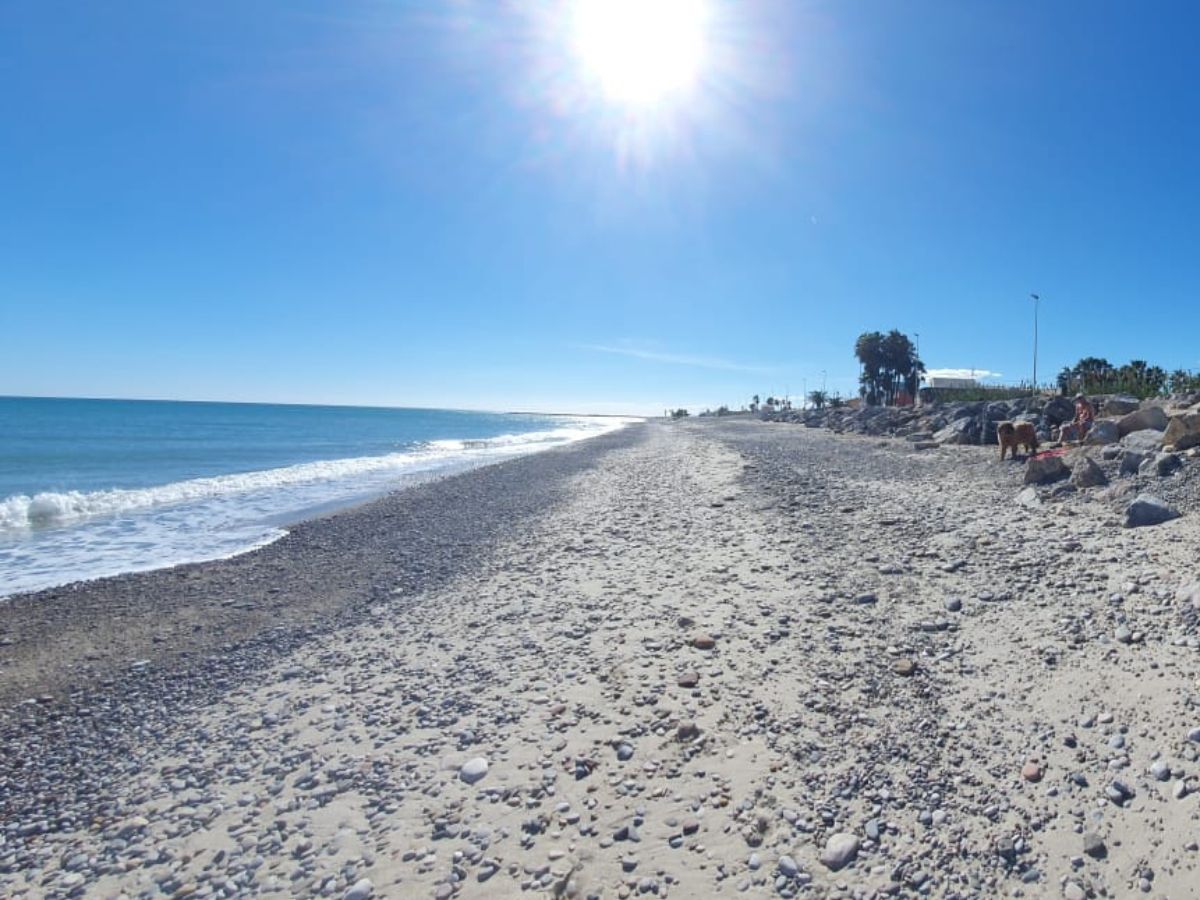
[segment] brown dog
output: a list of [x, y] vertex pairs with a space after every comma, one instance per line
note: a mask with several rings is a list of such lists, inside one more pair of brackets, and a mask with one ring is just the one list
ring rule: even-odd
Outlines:
[[1025, 422], [1002, 421], [997, 424], [997, 435], [1000, 448], [1000, 458], [1003, 462], [1007, 450], [1011, 450], [1011, 455], [1014, 460], [1019, 447], [1024, 447], [1029, 455], [1036, 453], [1038, 446], [1036, 431], [1033, 423]]

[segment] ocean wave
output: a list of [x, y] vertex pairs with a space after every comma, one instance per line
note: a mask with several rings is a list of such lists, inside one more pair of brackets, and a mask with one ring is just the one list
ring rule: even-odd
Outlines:
[[371, 476], [380, 477], [475, 460], [521, 454], [560, 445], [605, 433], [628, 424], [624, 419], [607, 421], [575, 422], [555, 430], [502, 435], [486, 439], [457, 439], [432, 441], [411, 450], [379, 456], [325, 460], [272, 469], [193, 479], [146, 488], [51, 492], [11, 496], [0, 501], [0, 531], [21, 531], [69, 524], [89, 519], [133, 513], [143, 510], [258, 491]]

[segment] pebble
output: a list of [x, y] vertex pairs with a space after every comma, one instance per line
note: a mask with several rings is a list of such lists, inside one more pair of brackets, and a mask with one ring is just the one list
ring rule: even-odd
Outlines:
[[1083, 852], [1087, 855], [1095, 859], [1100, 859], [1105, 857], [1107, 853], [1106, 845], [1102, 838], [1096, 833], [1091, 831], [1083, 833]]
[[481, 780], [487, 775], [489, 768], [488, 761], [482, 757], [476, 757], [463, 764], [459, 772], [459, 776], [461, 780], [469, 784], [473, 784]]
[[374, 887], [372, 881], [368, 878], [364, 878], [359, 880], [344, 893], [343, 900], [367, 900], [373, 896], [374, 892]]
[[838, 871], [856, 858], [860, 846], [859, 839], [854, 835], [847, 833], [835, 833], [829, 837], [820, 857], [822, 864], [834, 871]]
[[1135, 796], [1135, 791], [1128, 785], [1124, 782], [1119, 780], [1114, 780], [1106, 789], [1105, 793], [1109, 800], [1117, 805], [1123, 805]]

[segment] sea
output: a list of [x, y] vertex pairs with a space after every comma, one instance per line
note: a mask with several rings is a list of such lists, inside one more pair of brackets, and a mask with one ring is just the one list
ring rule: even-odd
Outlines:
[[622, 428], [634, 419], [421, 409], [203, 402], [0, 397], [0, 597], [101, 577], [239, 555], [279, 539], [291, 524], [427, 479], [563, 445]]

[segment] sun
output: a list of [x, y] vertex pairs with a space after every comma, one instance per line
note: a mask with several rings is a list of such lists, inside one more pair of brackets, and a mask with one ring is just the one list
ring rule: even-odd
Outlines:
[[703, 67], [707, 40], [708, 10], [704, 0], [575, 0], [572, 24], [573, 49], [586, 79], [595, 85], [609, 102], [628, 107], [646, 107], [687, 92], [695, 86]]

